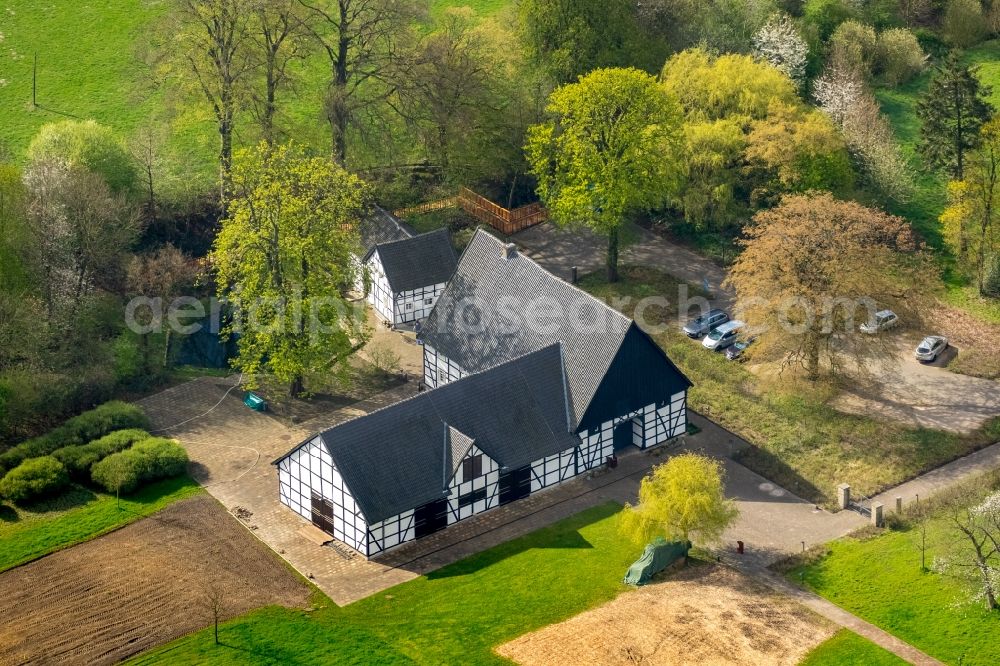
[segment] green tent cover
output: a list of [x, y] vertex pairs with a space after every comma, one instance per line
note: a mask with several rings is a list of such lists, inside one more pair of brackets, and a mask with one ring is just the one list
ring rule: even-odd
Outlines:
[[669, 542], [659, 537], [646, 546], [642, 555], [637, 561], [630, 566], [623, 581], [627, 584], [634, 585], [643, 585], [648, 583], [652, 577], [672, 564], [679, 559], [686, 556], [691, 546], [691, 542], [681, 542], [677, 541]]

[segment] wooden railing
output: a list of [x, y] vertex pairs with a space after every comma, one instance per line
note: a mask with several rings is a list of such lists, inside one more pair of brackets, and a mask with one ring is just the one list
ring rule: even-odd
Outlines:
[[468, 214], [478, 221], [488, 225], [507, 235], [513, 234], [548, 220], [548, 212], [541, 203], [533, 203], [513, 209], [507, 209], [463, 186], [457, 196], [394, 211], [394, 215], [400, 217], [453, 207], [460, 207]]

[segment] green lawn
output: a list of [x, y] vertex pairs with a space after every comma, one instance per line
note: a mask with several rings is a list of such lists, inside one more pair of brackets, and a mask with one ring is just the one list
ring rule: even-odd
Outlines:
[[0, 572], [53, 552], [99, 536], [160, 510], [172, 502], [203, 491], [190, 477], [185, 476], [154, 483], [121, 500], [120, 510], [113, 495], [94, 492], [76, 485], [60, 498], [23, 509], [0, 504]]
[[[904, 640], [930, 655], [949, 664], [995, 664], [1000, 637], [1000, 612], [988, 612], [979, 604], [962, 603], [965, 598], [962, 589], [954, 579], [921, 570], [916, 530], [888, 532], [862, 540], [847, 538], [829, 544], [829, 553], [817, 562], [792, 570], [788, 577], [803, 582], [811, 589], [842, 607]], [[931, 520], [928, 529], [928, 562], [944, 552], [941, 543], [951, 537], [943, 520]]]
[[909, 663], [864, 638], [846, 629], [842, 629], [832, 637], [810, 652], [798, 666], [895, 666]]
[[[1000, 418], [995, 419], [976, 435], [962, 436], [933, 430], [909, 428], [869, 418], [844, 414], [825, 403], [828, 393], [778, 385], [761, 386], [760, 381], [741, 364], [728, 361], [722, 354], [708, 353], [698, 341], [689, 340], [676, 329], [676, 309], [660, 313], [668, 323], [667, 331], [654, 336], [670, 357], [695, 384], [689, 393], [689, 405], [757, 445], [741, 458], [742, 463], [808, 500], [832, 504], [837, 483], [849, 482], [855, 491], [867, 496], [988, 443], [1000, 440]], [[583, 277], [581, 287], [601, 297], [629, 296], [632, 306], [643, 296], [664, 295], [676, 301], [677, 281], [654, 269], [625, 267], [622, 282], [610, 287], [600, 272]]]
[[[920, 137], [920, 122], [916, 115], [916, 104], [931, 78], [931, 72], [926, 72], [915, 80], [897, 88], [877, 90], [877, 96], [892, 126], [905, 154], [912, 162], [916, 188], [910, 201], [889, 206], [891, 211], [907, 218], [926, 240], [929, 246], [940, 253], [945, 270], [946, 300], [951, 304], [966, 310], [985, 320], [1000, 324], [1000, 301], [980, 298], [976, 291], [951, 272], [951, 260], [943, 240], [938, 217], [946, 204], [946, 178], [939, 173], [926, 171], [915, 149]], [[993, 87], [991, 101], [1000, 110], [1000, 41], [994, 40], [967, 51], [965, 58], [968, 63], [977, 66], [980, 81]]]
[[621, 506], [609, 503], [583, 512], [572, 517], [341, 609], [324, 600], [311, 612], [270, 608], [249, 614], [226, 624], [220, 633], [224, 646], [215, 647], [209, 631], [202, 631], [135, 659], [136, 663], [295, 664], [481, 664], [504, 663], [491, 649], [521, 634], [567, 618], [609, 600], [627, 588], [619, 581], [641, 550], [623, 540], [617, 535], [616, 516]]

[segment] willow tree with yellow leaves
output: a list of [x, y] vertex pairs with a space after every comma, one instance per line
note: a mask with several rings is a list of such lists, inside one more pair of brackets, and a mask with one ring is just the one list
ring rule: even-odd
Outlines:
[[326, 157], [311, 157], [295, 144], [271, 147], [262, 142], [258, 147], [236, 151], [233, 164], [231, 202], [210, 256], [216, 274], [219, 294], [234, 306], [235, 321], [228, 332], [239, 332], [238, 355], [233, 364], [254, 382], [257, 376], [267, 373], [288, 384], [292, 396], [303, 394], [309, 373], [338, 371], [368, 337], [363, 309], [354, 308], [346, 296], [359, 270], [353, 257], [358, 250], [357, 226], [370, 192], [367, 184]]
[[620, 532], [638, 545], [657, 537], [663, 537], [668, 540], [687, 541], [697, 540], [705, 544], [717, 542], [725, 530], [739, 515], [734, 502], [724, 496], [724, 472], [720, 461], [699, 454], [685, 453], [671, 458], [666, 462], [655, 467], [650, 474], [641, 481], [637, 506], [627, 504], [620, 516]]

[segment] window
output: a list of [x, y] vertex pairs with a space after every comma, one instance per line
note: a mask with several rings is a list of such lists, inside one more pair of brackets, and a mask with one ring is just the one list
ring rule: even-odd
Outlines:
[[424, 304], [427, 305], [433, 305], [434, 301], [434, 299], [432, 298], [425, 298], [424, 300]]
[[463, 462], [462, 471], [462, 481], [468, 481], [476, 478], [482, 475], [482, 454], [467, 457]]
[[413, 306], [414, 307], [412, 302], [410, 302], [405, 304], [405, 310], [413, 310]]
[[459, 496], [459, 508], [471, 505], [475, 502], [486, 499], [486, 489], [484, 488]]

